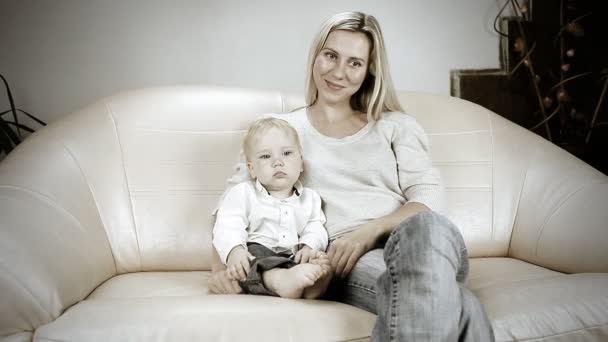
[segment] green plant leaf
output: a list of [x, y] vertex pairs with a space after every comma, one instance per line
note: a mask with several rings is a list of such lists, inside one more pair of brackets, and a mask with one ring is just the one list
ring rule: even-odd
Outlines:
[[17, 127], [22, 129], [26, 131], [31, 133], [35, 132], [35, 130], [23, 124], [16, 123], [11, 121], [4, 121], [10, 126]]
[[6, 155], [13, 150], [14, 146], [15, 146], [12, 142], [10, 138], [5, 132], [3, 129], [0, 129], [0, 152], [4, 152]]
[[[0, 75], [0, 79], [1, 78], [5, 86], [6, 90], [6, 94], [7, 94], [11, 110], [13, 114], [13, 118], [14, 122], [19, 123], [18, 119], [16, 107], [14, 103], [14, 100], [8, 82], [1, 73]], [[21, 137], [21, 133], [19, 127], [17, 130], [17, 135]]]
[[0, 131], [2, 131], [9, 141], [14, 145], [18, 145], [21, 141], [20, 137], [13, 131], [5, 120], [0, 117]]
[[[20, 112], [31, 118], [31, 119], [35, 121], [42, 126], [46, 126], [47, 125], [46, 122], [45, 122], [41, 120], [29, 113], [23, 110], [17, 108], [16, 110], [19, 112]], [[2, 112], [0, 112], [0, 116], [7, 114], [12, 112], [12, 110], [10, 109]]]

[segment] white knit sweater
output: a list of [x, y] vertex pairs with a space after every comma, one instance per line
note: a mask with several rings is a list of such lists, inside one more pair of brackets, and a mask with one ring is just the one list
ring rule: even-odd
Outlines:
[[[390, 214], [409, 201], [422, 203], [434, 211], [441, 211], [443, 206], [443, 191], [438, 170], [433, 168], [428, 150], [428, 139], [423, 129], [411, 116], [401, 113], [387, 112], [382, 114], [378, 121], [369, 120], [368, 124], [352, 136], [341, 138], [331, 138], [320, 133], [308, 122], [305, 107], [291, 113], [265, 115], [283, 119], [289, 122], [299, 133], [303, 149], [304, 165], [304, 172], [301, 179], [304, 185], [318, 192], [323, 202], [323, 209], [327, 219], [326, 226], [330, 239], [334, 239], [345, 233], [370, 220]], [[235, 174], [227, 181], [231, 185], [250, 179], [242, 157]]]

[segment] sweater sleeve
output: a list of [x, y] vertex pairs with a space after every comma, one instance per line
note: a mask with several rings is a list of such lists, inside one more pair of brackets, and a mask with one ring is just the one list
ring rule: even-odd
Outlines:
[[222, 262], [226, 265], [228, 255], [233, 248], [240, 245], [247, 249], [246, 243], [248, 235], [247, 230], [249, 224], [247, 215], [250, 205], [248, 198], [248, 183], [242, 183], [228, 190], [217, 212], [215, 224], [213, 230], [213, 244], [219, 255]]
[[300, 234], [299, 240], [299, 244], [303, 245], [307, 245], [314, 250], [325, 251], [328, 244], [328, 234], [324, 225], [326, 221], [325, 216], [321, 208], [321, 200], [319, 195], [315, 192], [309, 189], [306, 190], [311, 192], [312, 206], [312, 210], [310, 218]]
[[433, 167], [429, 151], [429, 143], [428, 138], [424, 130], [415, 119], [408, 115], [398, 113], [394, 113], [391, 117], [395, 119], [397, 125], [394, 132], [392, 143], [397, 162], [399, 181], [400, 186], [408, 202], [417, 202], [425, 205], [434, 211], [441, 212], [443, 209], [444, 195], [439, 171]]

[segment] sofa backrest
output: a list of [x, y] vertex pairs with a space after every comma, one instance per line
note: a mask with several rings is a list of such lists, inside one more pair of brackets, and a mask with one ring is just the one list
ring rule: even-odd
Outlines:
[[467, 101], [446, 96], [411, 92], [399, 94], [401, 103], [406, 113], [416, 118], [425, 130], [429, 138], [433, 163], [440, 171], [445, 189], [446, 198], [445, 213], [461, 230], [471, 256], [507, 256], [508, 249], [516, 208], [514, 204], [517, 200], [513, 185], [510, 181], [504, 182], [497, 181], [497, 173], [503, 172], [495, 155], [496, 143], [493, 138], [493, 121], [503, 121], [503, 118], [482, 107]]
[[[117, 144], [119, 150], [106, 154], [95, 153], [95, 166], [107, 165], [108, 170], [94, 175], [101, 188], [108, 189], [108, 194], [98, 201], [118, 272], [166, 270], [210, 269], [212, 212], [238, 159], [241, 140], [248, 125], [260, 114], [272, 112], [287, 112], [304, 104], [302, 97], [277, 92], [192, 86], [149, 89], [126, 93], [108, 98], [95, 105], [99, 115], [115, 127], [107, 143]], [[490, 119], [494, 114], [471, 103], [444, 96], [435, 96], [416, 93], [403, 93], [402, 101], [410, 113], [420, 121], [430, 135], [433, 160], [443, 174], [447, 189], [447, 214], [461, 229], [473, 256], [487, 255], [502, 256], [507, 254], [515, 207], [516, 193], [511, 197], [494, 197], [492, 147]], [[503, 193], [511, 191], [510, 183], [498, 184]], [[96, 131], [95, 127], [88, 127], [84, 121], [81, 129]], [[508, 210], [494, 210], [497, 206]], [[82, 117], [77, 113], [72, 117]]]
[[401, 93], [401, 102], [408, 113], [416, 117], [430, 136], [432, 157], [435, 164], [441, 171], [446, 188], [448, 215], [462, 231], [472, 256], [509, 256], [558, 271], [570, 273], [591, 272], [608, 272], [608, 213], [608, 177], [567, 152], [539, 136], [482, 107], [460, 99], [428, 94]]
[[139, 90], [103, 99], [102, 115], [110, 119], [115, 128], [113, 138], [120, 146], [118, 169], [115, 174], [104, 176], [103, 184], [118, 185], [118, 192], [107, 198], [107, 216], [119, 210], [125, 210], [125, 217], [113, 225], [105, 225], [119, 272], [166, 270], [184, 270], [211, 269], [211, 232], [213, 219], [211, 213], [226, 185], [226, 179], [233, 171], [238, 155], [240, 143], [245, 129], [254, 118], [261, 113], [283, 111], [283, 103], [279, 93], [214, 87], [190, 87], [189, 86]]
[[[261, 113], [286, 112], [303, 104], [303, 97], [296, 95], [286, 95], [279, 92], [216, 87], [182, 86], [145, 89], [112, 96], [64, 118], [51, 126], [65, 126], [57, 140], [70, 145], [71, 156], [85, 178], [87, 188], [95, 202], [118, 273], [141, 271], [210, 269], [212, 212], [237, 161], [241, 140], [248, 125]], [[525, 178], [534, 163], [533, 151], [557, 150], [557, 160], [573, 161], [585, 176], [576, 182], [605, 182], [605, 176], [532, 133], [479, 106], [463, 100], [441, 95], [404, 92], [399, 95], [405, 110], [422, 124], [430, 138], [433, 162], [441, 170], [447, 193], [446, 214], [462, 231], [471, 256], [516, 256], [542, 265], [550, 261], [532, 247], [528, 247], [528, 231], [538, 231], [542, 225], [531, 218], [524, 220], [518, 213], [533, 209], [536, 193], [526, 191], [530, 184]], [[520, 207], [521, 199], [530, 201], [525, 209]], [[551, 206], [541, 217], [551, 216]], [[48, 159], [46, 163], [56, 163], [56, 159]], [[516, 234], [510, 246], [514, 226]], [[559, 269], [560, 262], [552, 267]]]

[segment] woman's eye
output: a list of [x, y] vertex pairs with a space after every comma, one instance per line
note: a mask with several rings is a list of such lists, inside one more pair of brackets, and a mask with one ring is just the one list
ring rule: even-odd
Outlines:
[[335, 54], [328, 52], [327, 51], [326, 55], [329, 59], [333, 59], [332, 60], [336, 58]]
[[352, 64], [354, 67], [361, 67], [362, 65], [362, 63], [358, 61], [353, 61]]
[[269, 159], [270, 157], [270, 155], [268, 154], [262, 154], [264, 155], [260, 155], [259, 158], [262, 159]]
[[284, 154], [282, 155], [287, 156], [291, 155], [294, 153], [291, 151], [286, 151], [282, 153]]

